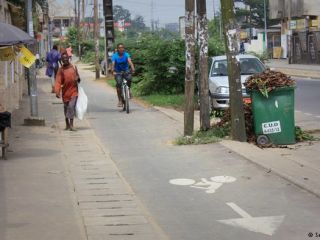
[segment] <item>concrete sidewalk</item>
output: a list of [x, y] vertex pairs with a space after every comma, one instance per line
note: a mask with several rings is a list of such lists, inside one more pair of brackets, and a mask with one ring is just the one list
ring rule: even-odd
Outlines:
[[[153, 221], [122, 176], [95, 134], [87, 120], [76, 121], [77, 132], [63, 131], [64, 125], [63, 106], [60, 99], [56, 99], [54, 94], [50, 93], [50, 80], [41, 74], [38, 80], [38, 93], [39, 115], [46, 119], [46, 127], [36, 127], [22, 126], [23, 119], [29, 116], [29, 100], [26, 96], [23, 101], [23, 107], [13, 114], [13, 126], [9, 133], [10, 137], [10, 146], [7, 160], [0, 161], [0, 240], [59, 240], [63, 239], [72, 240], [98, 240], [102, 239], [115, 240], [135, 240], [168, 239]], [[94, 79], [94, 74], [88, 70], [80, 70], [82, 80], [89, 78]]]
[[291, 76], [306, 78], [309, 78], [320, 79], [320, 65], [300, 64], [288, 64], [288, 60], [284, 59], [271, 59], [264, 63], [267, 65], [267, 66], [276, 70], [282, 72]]

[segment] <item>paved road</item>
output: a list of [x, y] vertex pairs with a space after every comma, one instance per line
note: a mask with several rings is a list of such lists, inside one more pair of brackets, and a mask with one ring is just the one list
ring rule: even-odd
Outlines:
[[296, 98], [296, 110], [300, 111], [304, 113], [311, 114], [316, 117], [320, 118], [320, 109], [319, 105], [320, 99], [320, 79], [312, 80], [302, 79], [296, 78], [298, 79], [294, 79], [297, 81]]
[[[269, 172], [264, 170], [218, 144], [214, 144], [198, 146], [172, 146], [171, 141], [181, 133], [181, 127], [178, 123], [152, 108], [144, 108], [136, 104], [132, 104], [132, 113], [128, 114], [121, 112], [116, 106], [115, 93], [100, 83], [87, 83], [86, 87], [90, 102], [88, 118], [97, 135], [105, 146], [110, 152], [112, 158], [127, 181], [155, 220], [172, 240], [209, 240], [214, 239], [225, 240], [238, 239], [255, 240], [274, 239], [281, 240], [288, 239], [295, 240], [312, 239], [306, 234], [320, 232], [320, 200], [316, 197]], [[237, 181], [221, 184], [225, 179], [209, 179], [221, 175], [231, 176]], [[186, 180], [175, 181], [170, 185], [170, 180], [182, 178]], [[209, 189], [206, 180], [211, 181]], [[251, 217], [272, 217], [270, 218], [253, 218]], [[219, 220], [229, 220], [224, 222]]]

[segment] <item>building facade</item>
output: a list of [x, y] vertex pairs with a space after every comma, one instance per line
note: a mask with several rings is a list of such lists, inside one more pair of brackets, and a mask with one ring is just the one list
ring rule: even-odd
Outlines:
[[301, 63], [320, 64], [320, 4], [319, 0], [269, 0], [270, 9], [269, 14], [271, 19], [279, 19], [281, 23], [281, 46], [283, 51], [282, 57], [289, 58], [289, 62], [294, 63]]
[[[27, 86], [24, 75], [24, 67], [20, 63], [16, 57], [13, 61], [0, 61], [0, 111], [8, 111], [12, 112], [15, 109], [19, 108], [19, 104], [21, 99], [22, 99], [23, 93], [26, 93], [26, 88]], [[12, 20], [9, 5], [5, 0], [0, 0], [0, 22], [4, 22], [12, 25]]]

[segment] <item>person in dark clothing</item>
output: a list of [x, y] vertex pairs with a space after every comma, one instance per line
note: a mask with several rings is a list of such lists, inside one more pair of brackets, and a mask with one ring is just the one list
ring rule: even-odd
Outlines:
[[61, 55], [58, 51], [58, 47], [55, 45], [54, 45], [51, 51], [47, 54], [46, 58], [47, 64], [46, 75], [50, 77], [51, 79], [52, 91], [54, 94], [54, 87], [56, 75], [59, 68], [59, 62], [61, 59]]

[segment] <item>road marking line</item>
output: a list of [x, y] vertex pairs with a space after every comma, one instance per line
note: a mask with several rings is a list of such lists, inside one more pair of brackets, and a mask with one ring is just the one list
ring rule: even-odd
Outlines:
[[225, 203], [240, 215], [243, 217], [241, 218], [236, 218], [224, 220], [218, 220], [218, 222], [231, 226], [248, 230], [249, 231], [264, 234], [270, 236], [272, 236], [275, 232], [280, 226], [284, 220], [285, 216], [284, 215], [278, 216], [257, 217], [253, 217], [246, 212], [234, 203], [230, 202], [229, 203]]
[[232, 202], [227, 202], [229, 203], [225, 203], [241, 216], [244, 218], [252, 218], [252, 216], [250, 215], [234, 203]]

